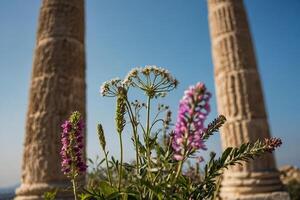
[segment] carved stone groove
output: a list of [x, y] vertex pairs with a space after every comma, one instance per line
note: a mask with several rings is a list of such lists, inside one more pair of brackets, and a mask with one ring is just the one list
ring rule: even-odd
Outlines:
[[[270, 132], [265, 108], [262, 88], [258, 70], [256, 64], [255, 55], [245, 9], [242, 0], [208, 0], [209, 20], [212, 48], [218, 109], [219, 113], [225, 115], [228, 120], [221, 130], [221, 136], [223, 149], [229, 146], [238, 146], [246, 142], [254, 142], [258, 139], [270, 138]], [[283, 187], [280, 181], [273, 154], [267, 154], [261, 158], [240, 166], [234, 166], [225, 172], [220, 193], [222, 199], [277, 199], [278, 190], [283, 199], [288, 199], [288, 195], [283, 192]]]
[[[85, 117], [85, 104], [86, 100], [85, 91], [86, 87], [85, 80], [85, 59], [84, 36], [84, 0], [43, 0], [40, 11], [36, 44], [32, 72], [29, 102], [26, 125], [26, 131], [23, 157], [21, 186], [16, 191], [16, 200], [31, 199], [43, 199], [43, 193], [55, 189], [64, 189], [70, 186], [70, 181], [65, 177], [61, 171], [59, 154], [61, 146], [60, 139], [60, 125], [69, 115], [73, 111], [78, 109]], [[68, 199], [71, 195], [67, 192], [59, 192], [58, 199]]]

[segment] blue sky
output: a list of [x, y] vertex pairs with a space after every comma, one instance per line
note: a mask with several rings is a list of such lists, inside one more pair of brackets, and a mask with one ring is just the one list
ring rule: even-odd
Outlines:
[[[176, 114], [177, 104], [185, 88], [199, 81], [205, 82], [209, 90], [214, 93], [213, 67], [211, 59], [211, 52], [207, 16], [206, 0], [153, 0], [149, 1], [145, 0], [86, 0], [86, 9], [87, 96], [88, 128], [88, 156], [92, 158], [100, 152], [95, 130], [96, 123], [100, 121], [104, 124], [111, 153], [118, 155], [117, 140], [113, 126], [113, 109], [114, 103], [109, 99], [101, 98], [98, 92], [100, 85], [104, 81], [117, 76], [124, 77], [131, 67], [153, 64], [168, 68], [181, 83], [178, 89], [172, 92], [166, 100]], [[284, 144], [276, 153], [278, 165], [289, 164], [300, 166], [300, 159], [297, 152], [300, 152], [300, 136], [297, 124], [300, 120], [300, 92], [299, 88], [300, 84], [300, 49], [300, 25], [299, 20], [300, 1], [294, 0], [287, 2], [276, 0], [245, 0], [249, 18], [265, 95], [272, 135], [283, 138]], [[40, 1], [30, 1], [17, 0], [13, 1], [0, 1], [0, 90], [1, 94], [0, 103], [0, 187], [8, 186], [19, 182], [23, 144], [25, 121], [28, 99], [29, 85]], [[210, 150], [220, 151], [219, 135], [215, 135], [207, 145]], [[210, 119], [217, 115], [214, 95], [212, 99], [212, 111]], [[130, 147], [126, 152], [126, 160], [132, 157]], [[127, 146], [129, 143], [129, 137], [125, 137]]]

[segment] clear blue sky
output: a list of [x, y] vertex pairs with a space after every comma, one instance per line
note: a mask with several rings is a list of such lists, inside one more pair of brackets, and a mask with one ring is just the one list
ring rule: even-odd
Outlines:
[[[88, 156], [92, 158], [100, 151], [95, 131], [95, 124], [100, 120], [104, 125], [108, 136], [110, 151], [117, 155], [119, 150], [115, 146], [117, 139], [113, 130], [113, 103], [108, 99], [101, 98], [98, 92], [102, 82], [116, 76], [124, 77], [129, 69], [138, 65], [154, 64], [168, 68], [181, 82], [180, 87], [168, 97], [172, 109], [177, 109], [177, 103], [186, 87], [199, 81], [205, 82], [210, 90], [214, 93], [213, 71], [207, 17], [206, 1], [202, 0], [109, 0], [86, 0], [86, 38], [87, 68]], [[300, 166], [299, 146], [300, 137], [298, 125], [300, 121], [300, 78], [300, 49], [300, 25], [299, 20], [300, 0], [283, 1], [275, 0], [246, 0], [245, 2], [249, 17], [260, 71], [263, 85], [272, 134], [283, 139], [284, 144], [276, 153], [278, 165], [291, 164]], [[24, 133], [26, 111], [28, 102], [28, 93], [40, 1], [33, 1], [16, 0], [12, 1], [0, 1], [0, 122], [0, 187], [8, 186], [19, 182]], [[208, 149], [220, 152], [219, 136], [215, 136], [208, 144]], [[214, 95], [212, 102], [212, 111], [211, 118], [217, 115]], [[126, 150], [126, 158], [131, 159], [130, 150]]]

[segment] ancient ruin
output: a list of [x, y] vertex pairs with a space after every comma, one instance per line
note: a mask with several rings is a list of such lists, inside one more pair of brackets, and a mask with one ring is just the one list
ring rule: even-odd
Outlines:
[[[33, 65], [30, 91], [29, 104], [27, 115], [26, 130], [22, 170], [22, 178], [21, 185], [16, 192], [16, 199], [43, 199], [44, 192], [51, 191], [53, 188], [64, 189], [70, 185], [69, 181], [61, 172], [59, 151], [61, 147], [60, 138], [60, 125], [63, 121], [72, 111], [78, 110], [85, 116], [85, 88], [85, 64], [84, 25], [84, 0], [43, 0], [40, 11], [35, 52]], [[67, 199], [68, 193], [59, 193], [59, 198]]]
[[[44, 192], [50, 191], [55, 188], [62, 189], [69, 186], [69, 180], [62, 174], [60, 166], [60, 123], [74, 110], [78, 110], [85, 116], [85, 56], [84, 33], [84, 0], [43, 0], [40, 12], [36, 46], [33, 66], [26, 126], [22, 172], [22, 182], [16, 193], [16, 200], [29, 199], [43, 199]], [[225, 115], [228, 120], [221, 132], [223, 147], [232, 146], [237, 146], [245, 142], [271, 137], [264, 104], [263, 94], [246, 14], [242, 0], [208, 0], [209, 20], [211, 35], [218, 109], [220, 113]], [[289, 199], [287, 193], [283, 191], [283, 187], [279, 177], [273, 155], [269, 154], [261, 158], [242, 166], [233, 167], [225, 172], [220, 194], [223, 199]], [[70, 194], [60, 192], [58, 198], [67, 200]]]
[[[242, 0], [208, 0], [209, 20], [212, 48], [214, 67], [218, 109], [219, 113], [224, 114], [228, 120], [222, 129], [221, 134], [222, 144], [223, 148], [231, 146], [237, 146], [249, 141], [253, 142], [258, 139], [262, 139], [270, 137], [270, 133], [259, 74], [256, 64], [256, 60], [245, 9]], [[288, 199], [287, 193], [281, 192], [283, 189], [276, 166], [273, 154], [268, 154], [261, 158], [242, 166], [235, 166], [225, 172], [222, 183], [220, 195], [223, 199]]]

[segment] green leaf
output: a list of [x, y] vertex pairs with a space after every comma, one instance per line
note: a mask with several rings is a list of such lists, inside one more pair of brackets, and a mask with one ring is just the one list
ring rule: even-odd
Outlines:
[[57, 190], [56, 190], [49, 192], [45, 192], [44, 195], [44, 199], [47, 200], [54, 200], [56, 196], [57, 192]]
[[91, 162], [89, 163], [94, 164], [93, 160], [89, 158], [88, 157], [88, 162]]
[[99, 187], [102, 193], [106, 196], [111, 194], [117, 191], [117, 189], [111, 186], [108, 182], [104, 181], [102, 181], [99, 183]]
[[231, 152], [233, 148], [231, 147], [227, 148], [222, 154], [220, 162], [221, 160], [221, 163], [224, 163], [228, 157]]

